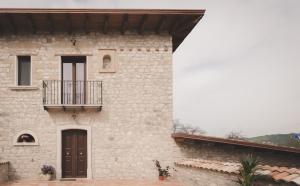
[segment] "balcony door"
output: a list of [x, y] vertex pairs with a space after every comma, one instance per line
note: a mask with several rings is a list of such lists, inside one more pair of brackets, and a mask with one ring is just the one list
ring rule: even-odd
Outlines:
[[61, 94], [62, 92], [61, 100], [62, 104], [85, 104], [86, 100], [86, 56], [63, 56], [61, 57], [62, 61], [62, 73]]

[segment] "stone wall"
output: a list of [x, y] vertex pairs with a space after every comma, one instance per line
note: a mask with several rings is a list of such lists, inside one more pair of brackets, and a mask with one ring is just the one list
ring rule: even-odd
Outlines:
[[177, 142], [177, 144], [180, 148], [182, 153], [185, 158], [199, 158], [203, 159], [221, 161], [234, 162], [238, 162], [243, 157], [249, 154], [252, 154], [257, 156], [260, 158], [261, 164], [266, 164], [272, 166], [278, 166], [295, 167], [300, 168], [300, 155], [295, 153], [282, 152], [248, 147], [244, 147], [235, 145], [225, 144], [220, 144], [212, 142], [197, 141], [191, 140]]
[[0, 183], [2, 183], [8, 181], [8, 176], [9, 166], [9, 162], [5, 161], [0, 161]]
[[[164, 164], [171, 164], [175, 161], [173, 157], [178, 157], [178, 147], [170, 136], [172, 128], [172, 44], [170, 36], [143, 35], [97, 35], [92, 33], [88, 35], [78, 35], [74, 37], [77, 41], [74, 47], [71, 42], [71, 35], [50, 35], [4, 36], [0, 38], [0, 155], [11, 162], [9, 175], [11, 179], [31, 179], [38, 178], [40, 167], [44, 164], [49, 164], [56, 167], [57, 161], [57, 128], [61, 126], [74, 125], [91, 127], [92, 139], [92, 178], [134, 178], [157, 179], [157, 172], [152, 161], [157, 158]], [[42, 104], [42, 80], [60, 80], [61, 55], [87, 55], [87, 80], [103, 80], [103, 108], [101, 112], [89, 111], [66, 112], [62, 111], [57, 112], [45, 111]], [[17, 90], [10, 88], [16, 85], [16, 55], [31, 55], [32, 67], [32, 86], [38, 89], [26, 90]], [[116, 73], [100, 73], [100, 59], [99, 49], [116, 49]], [[14, 146], [15, 134], [23, 130], [30, 130], [36, 134], [39, 144], [35, 146]]]
[[217, 172], [199, 169], [188, 167], [184, 167], [176, 166], [176, 170], [175, 174], [177, 181], [181, 184], [185, 186], [238, 186], [235, 181], [237, 180], [235, 175], [229, 174], [224, 174]]

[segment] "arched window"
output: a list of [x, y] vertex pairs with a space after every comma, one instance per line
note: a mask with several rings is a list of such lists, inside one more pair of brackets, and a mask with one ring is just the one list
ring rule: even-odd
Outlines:
[[14, 138], [14, 144], [15, 146], [22, 145], [20, 146], [25, 145], [38, 145], [38, 140], [36, 135], [31, 131], [25, 130], [26, 131], [22, 131], [18, 132]]
[[18, 143], [25, 142], [30, 143], [34, 143], [35, 141], [34, 137], [30, 134], [23, 134], [19, 136], [17, 140]]
[[105, 55], [103, 58], [103, 63], [102, 68], [105, 69], [110, 69], [111, 67], [111, 59], [110, 55]]

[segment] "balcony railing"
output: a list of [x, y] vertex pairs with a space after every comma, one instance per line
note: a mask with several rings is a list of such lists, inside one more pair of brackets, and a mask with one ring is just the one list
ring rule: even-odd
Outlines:
[[50, 108], [55, 108], [60, 107], [64, 109], [73, 108], [82, 108], [80, 109], [89, 108], [96, 108], [101, 111], [102, 103], [102, 81], [83, 81], [61, 80], [43, 80], [43, 101], [44, 107], [47, 111]]

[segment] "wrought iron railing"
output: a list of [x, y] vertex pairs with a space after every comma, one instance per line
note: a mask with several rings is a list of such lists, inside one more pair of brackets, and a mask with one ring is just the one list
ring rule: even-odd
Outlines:
[[102, 105], [102, 81], [82, 81], [62, 80], [43, 80], [43, 104], [46, 105]]

